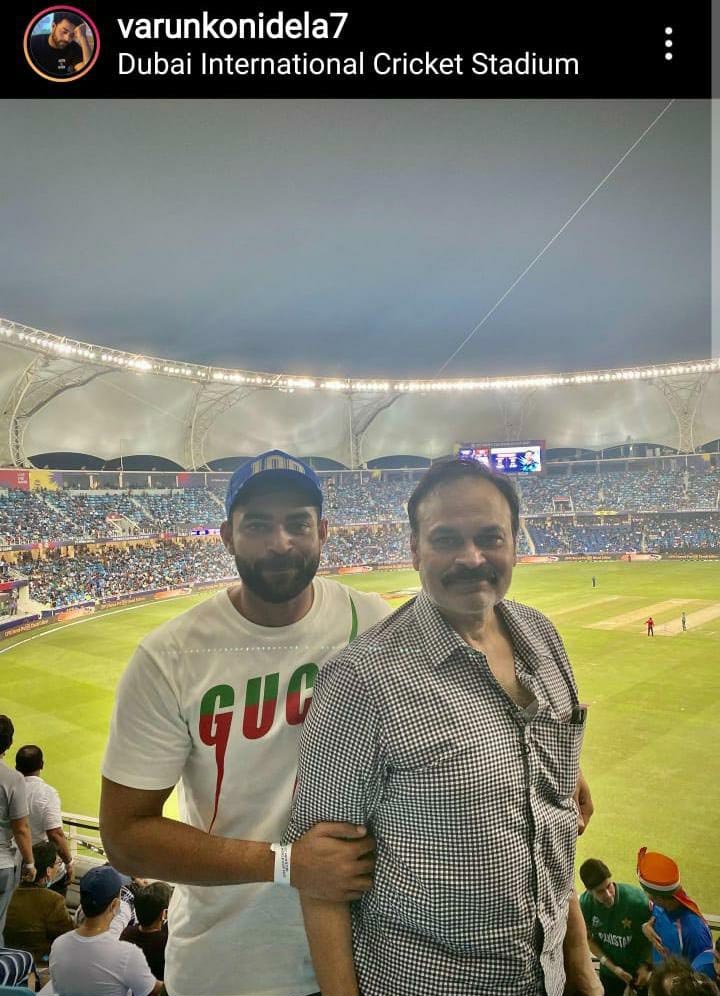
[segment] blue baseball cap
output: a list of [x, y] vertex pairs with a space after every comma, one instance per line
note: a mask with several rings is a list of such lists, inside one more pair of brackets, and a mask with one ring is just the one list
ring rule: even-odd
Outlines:
[[[108, 865], [102, 865], [91, 869], [85, 873], [80, 881], [80, 893], [86, 915], [96, 915], [105, 910], [111, 901], [118, 896], [123, 883], [120, 874], [112, 867]], [[97, 914], [93, 914], [92, 910], [97, 910]]]
[[261, 481], [284, 479], [287, 483], [304, 490], [307, 494], [311, 504], [319, 507], [322, 513], [323, 494], [318, 476], [311, 466], [280, 450], [276, 449], [259, 454], [238, 467], [231, 477], [226, 494], [225, 503], [226, 519], [230, 520], [232, 509], [240, 494], [250, 487], [259, 486]]

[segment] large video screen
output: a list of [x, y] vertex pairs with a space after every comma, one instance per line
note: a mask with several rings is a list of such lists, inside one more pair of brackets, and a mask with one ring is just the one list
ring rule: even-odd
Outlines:
[[543, 472], [544, 448], [544, 441], [536, 441], [499, 444], [459, 444], [456, 449], [457, 459], [472, 459], [477, 460], [496, 472], [511, 474], [535, 474]]

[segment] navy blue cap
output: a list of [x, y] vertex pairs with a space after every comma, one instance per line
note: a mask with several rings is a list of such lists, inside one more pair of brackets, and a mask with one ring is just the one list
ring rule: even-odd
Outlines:
[[238, 467], [231, 477], [226, 494], [225, 503], [226, 519], [230, 519], [232, 508], [243, 489], [259, 478], [285, 479], [289, 483], [303, 488], [308, 494], [313, 505], [318, 505], [322, 511], [323, 494], [318, 476], [311, 466], [280, 450], [276, 449], [260, 454]]
[[119, 873], [112, 867], [108, 865], [103, 865], [91, 869], [85, 873], [80, 881], [80, 896], [87, 901], [100, 912], [107, 908], [110, 902], [119, 895], [122, 884], [122, 879]]

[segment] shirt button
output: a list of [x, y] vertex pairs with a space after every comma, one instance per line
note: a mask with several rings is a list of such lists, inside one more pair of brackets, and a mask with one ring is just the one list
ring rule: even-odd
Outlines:
[[524, 745], [524, 749], [526, 753], [526, 754], [530, 755], [532, 753], [532, 749], [531, 744], [526, 742]]

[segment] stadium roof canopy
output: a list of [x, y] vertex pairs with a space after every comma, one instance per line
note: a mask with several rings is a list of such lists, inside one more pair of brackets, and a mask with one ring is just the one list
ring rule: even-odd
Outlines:
[[192, 470], [227, 457], [278, 447], [300, 455], [323, 457], [351, 467], [399, 452], [432, 458], [448, 453], [456, 442], [545, 439], [549, 446], [601, 451], [632, 440], [650, 442], [688, 452], [720, 437], [720, 360], [696, 361], [613, 370], [456, 380], [377, 381], [306, 378], [180, 364], [66, 339], [0, 320], [0, 391], [7, 398], [0, 420], [0, 464], [24, 466], [31, 454], [64, 451], [93, 455], [107, 461], [134, 454], [151, 454]]
[[718, 373], [706, 365], [710, 350], [710, 103], [701, 101], [90, 101], [40, 100], [1, 107], [4, 199], [0, 202], [0, 300], [6, 321], [0, 340], [0, 463], [21, 465], [33, 454], [64, 451], [110, 459], [148, 453], [188, 468], [274, 446], [351, 465], [394, 454], [438, 457], [460, 441], [544, 438], [553, 446], [599, 450], [637, 439], [688, 451], [720, 437]]

